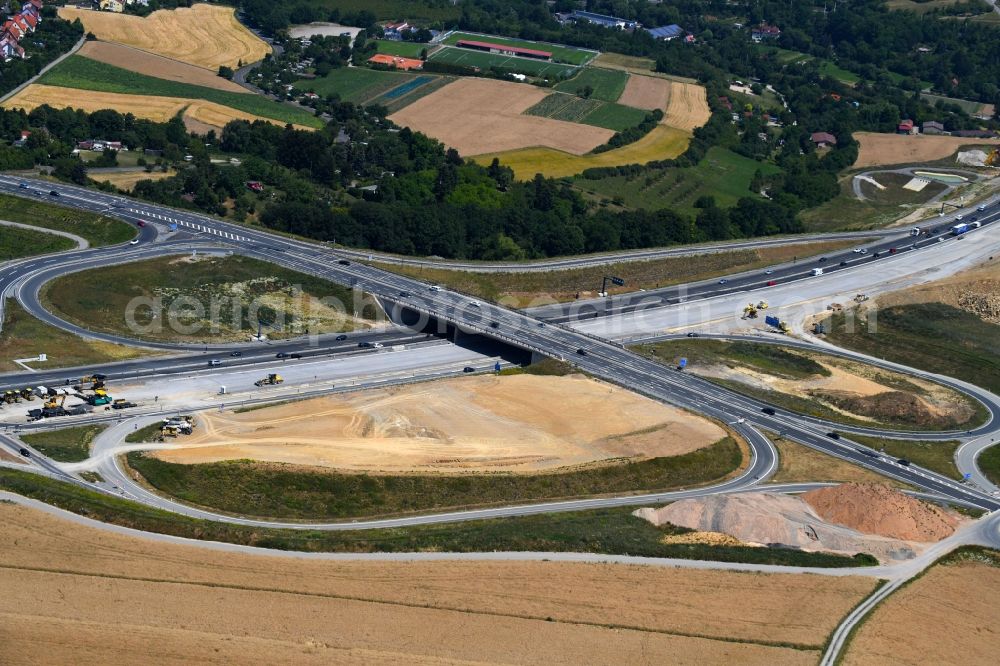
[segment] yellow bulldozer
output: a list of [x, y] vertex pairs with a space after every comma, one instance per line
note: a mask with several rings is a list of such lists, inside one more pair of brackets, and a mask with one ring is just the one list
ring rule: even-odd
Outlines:
[[743, 319], [754, 319], [758, 317], [758, 310], [757, 306], [750, 302], [743, 310]]
[[987, 157], [984, 163], [987, 166], [1000, 166], [1000, 148], [994, 148]]
[[256, 387], [260, 387], [268, 385], [278, 385], [283, 383], [283, 379], [280, 375], [276, 374], [270, 374], [265, 377], [255, 382], [254, 384]]
[[757, 303], [756, 308], [759, 310], [763, 310], [768, 308], [769, 306], [768, 302], [762, 300]]

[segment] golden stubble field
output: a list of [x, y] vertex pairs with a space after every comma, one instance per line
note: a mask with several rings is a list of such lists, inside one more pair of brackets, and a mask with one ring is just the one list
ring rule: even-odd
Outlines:
[[604, 383], [578, 375], [557, 377], [527, 375], [497, 376], [487, 375], [324, 397], [240, 413], [203, 413], [195, 434], [175, 441], [178, 448], [159, 451], [154, 455], [167, 461], [190, 464], [240, 459], [333, 467], [340, 470], [385, 473], [431, 472], [452, 473], [536, 472], [615, 460], [676, 456], [711, 445], [727, 435], [723, 429], [711, 421]]
[[[847, 612], [875, 587], [874, 578], [725, 572], [652, 567], [544, 562], [395, 562], [330, 561], [232, 553], [154, 541], [78, 525], [33, 509], [0, 503], [5, 538], [0, 541], [0, 567], [1, 662], [7, 664], [68, 663], [235, 663], [252, 654], [259, 663], [581, 663], [674, 663], [815, 664], [827, 635]], [[791, 643], [813, 649], [779, 647], [754, 642]]]
[[247, 64], [260, 60], [272, 50], [266, 43], [237, 22], [233, 8], [203, 4], [197, 4], [189, 8], [156, 11], [146, 17], [65, 7], [59, 8], [59, 17], [69, 21], [80, 19], [87, 32], [91, 32], [101, 41], [118, 43], [215, 71], [222, 65], [236, 68], [240, 62]]
[[249, 90], [204, 68], [128, 46], [115, 43], [91, 41], [85, 43], [78, 52], [78, 55], [145, 75], [178, 82], [212, 88], [242, 94], [252, 94]]
[[136, 95], [74, 89], [35, 83], [30, 85], [2, 104], [4, 108], [20, 108], [28, 111], [45, 104], [58, 108], [68, 107], [91, 112], [103, 109], [114, 109], [123, 114], [130, 113], [138, 117], [163, 123], [181, 112], [186, 123], [200, 129], [206, 127], [220, 129], [231, 120], [261, 120], [282, 126], [280, 121], [261, 117], [205, 100], [157, 96]]
[[1000, 145], [1000, 139], [976, 139], [938, 135], [906, 135], [865, 132], [855, 132], [853, 136], [860, 143], [858, 158], [852, 167], [859, 168], [901, 164], [909, 164], [934, 161], [947, 158], [963, 147], [980, 145]]
[[391, 121], [428, 135], [457, 150], [465, 156], [499, 152], [534, 146], [543, 146], [574, 155], [581, 155], [608, 141], [615, 132], [606, 129], [524, 114], [525, 110], [542, 100], [547, 94], [546, 90], [530, 85], [489, 79], [461, 78], [416, 101], [390, 116]]

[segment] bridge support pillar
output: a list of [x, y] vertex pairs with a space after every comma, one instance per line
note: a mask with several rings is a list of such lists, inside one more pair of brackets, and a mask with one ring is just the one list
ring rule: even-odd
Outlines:
[[544, 355], [534, 351], [532, 351], [530, 360], [529, 365], [542, 361], [548, 358], [548, 357]]

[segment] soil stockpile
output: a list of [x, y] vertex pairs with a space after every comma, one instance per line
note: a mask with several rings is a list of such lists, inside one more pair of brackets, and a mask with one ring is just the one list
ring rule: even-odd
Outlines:
[[802, 499], [820, 516], [827, 521], [852, 528], [861, 532], [910, 541], [938, 541], [951, 535], [961, 521], [959, 517], [933, 505], [918, 500], [881, 484], [867, 483], [848, 483], [833, 487], [814, 490], [802, 495]]
[[704, 532], [720, 532], [734, 537], [745, 543], [853, 555], [864, 551], [884, 561], [911, 559], [916, 555], [916, 545], [899, 539], [867, 534], [851, 528], [826, 522], [801, 498], [778, 493], [758, 492], [712, 496], [679, 501], [659, 509], [640, 509], [634, 514], [657, 525], [667, 523]]

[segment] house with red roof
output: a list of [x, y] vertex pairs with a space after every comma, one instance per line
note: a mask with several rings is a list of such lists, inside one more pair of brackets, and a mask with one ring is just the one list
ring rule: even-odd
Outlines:
[[43, 5], [42, 0], [29, 0], [22, 5], [21, 12], [11, 17], [0, 26], [0, 54], [6, 62], [15, 57], [26, 58], [24, 49], [19, 45], [19, 41], [27, 34], [33, 33], [41, 19], [40, 11]]

